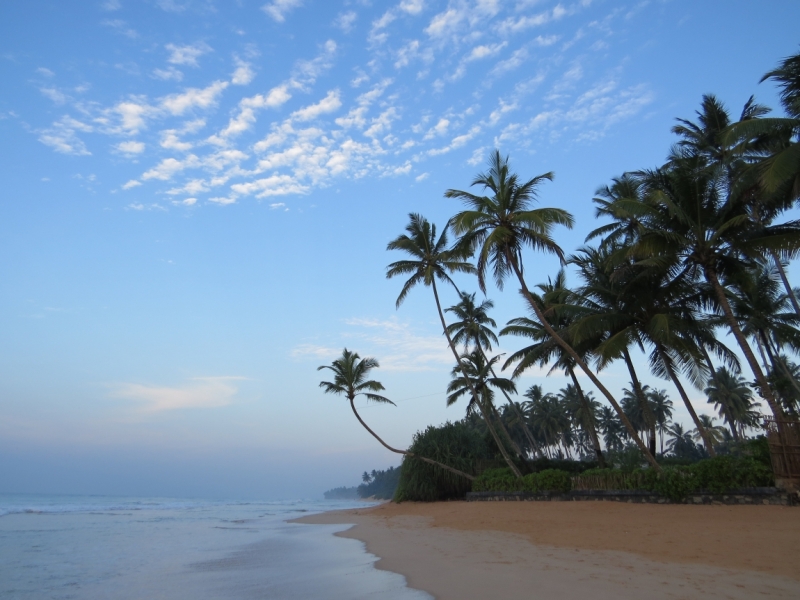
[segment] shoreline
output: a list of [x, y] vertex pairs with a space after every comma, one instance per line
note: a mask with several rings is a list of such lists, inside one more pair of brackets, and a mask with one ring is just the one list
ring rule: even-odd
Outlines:
[[626, 504], [606, 502], [576, 503], [492, 503], [442, 502], [438, 503], [388, 503], [369, 508], [334, 511], [301, 517], [290, 522], [309, 524], [350, 524], [354, 526], [335, 535], [360, 540], [369, 552], [379, 557], [374, 567], [402, 574], [411, 588], [423, 590], [441, 599], [500, 597], [575, 597], [589, 593], [594, 599], [628, 597], [669, 598], [679, 597], [728, 598], [800, 598], [800, 510], [778, 506], [703, 506]]

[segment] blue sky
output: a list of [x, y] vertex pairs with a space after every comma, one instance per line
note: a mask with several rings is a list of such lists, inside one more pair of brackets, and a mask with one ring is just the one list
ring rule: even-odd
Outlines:
[[[429, 290], [419, 289], [395, 312], [401, 282], [384, 279], [385, 265], [399, 257], [384, 251], [387, 242], [403, 231], [410, 211], [442, 224], [459, 206], [442, 196], [446, 188], [466, 188], [495, 146], [511, 156], [512, 165], [524, 177], [554, 170], [556, 179], [542, 189], [541, 203], [573, 211], [577, 227], [556, 233], [566, 251], [576, 250], [595, 223], [591, 201], [595, 189], [623, 171], [659, 165], [673, 140], [669, 130], [676, 117], [692, 118], [703, 93], [716, 93], [736, 114], [750, 95], [777, 109], [774, 87], [757, 80], [781, 58], [797, 51], [800, 8], [795, 2], [580, 1], [406, 0], [395, 2], [290, 0], [223, 2], [208, 0], [111, 0], [79, 3], [5, 2], [0, 9], [0, 146], [3, 183], [0, 229], [0, 492], [71, 492], [259, 497], [311, 496], [336, 485], [356, 483], [361, 471], [399, 463], [359, 427], [343, 400], [320, 393], [316, 367], [331, 360], [345, 346], [382, 361], [377, 375], [399, 407], [367, 407], [363, 414], [390, 442], [403, 447], [425, 425], [462, 417], [463, 407], [443, 407], [450, 363]], [[511, 284], [503, 292], [489, 289], [499, 324], [525, 311]], [[542, 281], [558, 269], [553, 258], [526, 255], [528, 283]], [[519, 383], [557, 391], [567, 380], [533, 373]], [[603, 376], [613, 390], [627, 385], [624, 374], [613, 366]], [[514, 351], [520, 343], [509, 339], [500, 351]]]

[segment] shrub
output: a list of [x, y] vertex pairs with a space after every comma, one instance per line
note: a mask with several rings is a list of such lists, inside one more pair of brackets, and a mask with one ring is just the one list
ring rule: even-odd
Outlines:
[[597, 467], [596, 461], [583, 461], [559, 459], [552, 459], [543, 457], [532, 461], [528, 461], [527, 464], [534, 472], [540, 472], [555, 469], [576, 475]]
[[[474, 465], [477, 460], [485, 460], [491, 458], [489, 449], [480, 434], [460, 422], [448, 423], [438, 427], [430, 426], [425, 430], [415, 434], [409, 450], [414, 453], [437, 461], [467, 473], [473, 473]], [[401, 468], [400, 479], [394, 498], [395, 502], [410, 501], [434, 501], [462, 497], [472, 489], [470, 480], [420, 460], [404, 456]]]
[[[523, 480], [519, 480], [513, 473], [510, 468], [505, 468], [487, 469], [476, 478], [472, 486], [472, 491], [520, 491], [524, 489], [523, 485]], [[532, 477], [531, 474], [525, 477]]]
[[537, 492], [551, 492], [566, 493], [570, 491], [572, 487], [570, 475], [568, 472], [557, 469], [548, 469], [525, 477], [531, 480], [525, 482], [527, 490]]
[[730, 456], [719, 456], [714, 458], [703, 460], [687, 468], [696, 478], [697, 489], [707, 490], [713, 493], [724, 493], [730, 490], [740, 488], [770, 486], [773, 482], [773, 477], [771, 469], [753, 458], [745, 456], [740, 457]]

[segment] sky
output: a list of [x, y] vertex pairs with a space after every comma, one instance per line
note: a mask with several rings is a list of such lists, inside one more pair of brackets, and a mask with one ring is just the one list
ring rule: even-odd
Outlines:
[[[693, 118], [703, 94], [714, 93], [737, 115], [750, 94], [780, 112], [774, 87], [758, 80], [782, 58], [797, 52], [800, 3], [785, 1], [762, 2], [478, 0], [259, 0], [120, 0], [69, 2], [8, 0], [0, 5], [0, 176], [0, 492], [103, 494], [261, 498], [319, 497], [326, 488], [358, 484], [361, 472], [400, 464], [358, 425], [344, 398], [322, 394], [318, 370], [347, 347], [381, 362], [375, 374], [398, 407], [359, 404], [365, 419], [392, 445], [406, 447], [417, 430], [463, 416], [463, 403], [446, 409], [445, 391], [452, 362], [429, 289], [417, 288], [397, 311], [394, 304], [403, 282], [385, 279], [385, 267], [403, 256], [384, 251], [416, 211], [441, 226], [461, 205], [442, 196], [447, 188], [466, 189], [495, 148], [510, 156], [512, 168], [525, 178], [552, 171], [556, 178], [541, 189], [540, 203], [573, 212], [577, 225], [554, 234], [567, 253], [576, 251], [596, 225], [591, 200], [596, 189], [627, 170], [659, 166], [675, 139], [670, 130], [676, 117]], [[502, 291], [489, 286], [498, 324], [527, 313], [511, 281]], [[529, 285], [544, 281], [558, 270], [556, 259], [530, 252], [523, 257]], [[537, 383], [556, 393], [568, 380], [536, 371], [518, 380], [521, 390]], [[611, 365], [602, 378], [615, 393], [628, 384], [620, 365]], [[497, 352], [513, 353], [523, 342], [506, 337]], [[644, 377], [681, 403], [669, 382]], [[701, 391], [690, 390], [699, 412], [709, 412]], [[459, 278], [460, 288], [475, 291], [475, 279]], [[457, 302], [454, 292], [442, 290], [446, 307]], [[678, 407], [675, 419], [688, 423], [687, 412]]]

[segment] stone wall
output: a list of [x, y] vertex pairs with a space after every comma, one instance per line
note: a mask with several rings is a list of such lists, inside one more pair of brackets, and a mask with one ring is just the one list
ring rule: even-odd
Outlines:
[[[469, 492], [466, 496], [466, 501], [612, 501], [634, 503], [649, 503], [662, 504], [673, 503], [668, 498], [652, 492], [636, 490], [577, 490], [566, 493], [500, 492]], [[709, 492], [696, 492], [689, 495], [682, 503], [689, 504], [761, 505], [800, 506], [800, 499], [796, 493], [791, 493], [775, 488], [748, 488], [733, 491], [725, 494], [713, 494]]]

